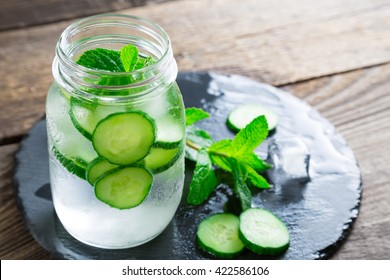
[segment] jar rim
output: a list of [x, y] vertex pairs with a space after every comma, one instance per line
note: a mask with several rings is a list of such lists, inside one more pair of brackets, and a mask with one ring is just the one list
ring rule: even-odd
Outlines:
[[[53, 62], [53, 74], [56, 81], [62, 81], [61, 85], [68, 89], [74, 88], [78, 89], [76, 94], [88, 99], [98, 98], [107, 101], [111, 101], [121, 99], [125, 100], [137, 98], [146, 94], [151, 91], [142, 90], [135, 94], [120, 96], [115, 94], [111, 95], [97, 95], [79, 88], [76, 84], [82, 84], [88, 87], [96, 89], [104, 89], [112, 91], [116, 91], [141, 88], [158, 80], [164, 79], [170, 84], [176, 79], [177, 71], [177, 66], [173, 57], [170, 38], [164, 29], [156, 23], [140, 17], [126, 14], [107, 13], [87, 17], [76, 21], [69, 25], [62, 33], [57, 43], [56, 50], [56, 56]], [[142, 32], [154, 39], [160, 44], [159, 48], [163, 50], [154, 63], [140, 69], [133, 70], [126, 72], [113, 72], [102, 70], [88, 68], [78, 64], [71, 58], [72, 52], [71, 47], [73, 42], [67, 42], [72, 38], [84, 31], [103, 27], [120, 27], [132, 29]], [[124, 85], [105, 85], [89, 84], [77, 78], [77, 75], [87, 77], [97, 77], [101, 76], [108, 77], [131, 77], [144, 73], [154, 73], [150, 78], [142, 80]], [[169, 65], [173, 65], [173, 73], [164, 73], [170, 69]], [[73, 90], [69, 93], [73, 94]]]

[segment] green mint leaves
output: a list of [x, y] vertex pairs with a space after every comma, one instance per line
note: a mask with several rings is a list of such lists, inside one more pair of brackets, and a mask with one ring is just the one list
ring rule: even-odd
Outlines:
[[123, 72], [124, 70], [123, 64], [120, 57], [120, 52], [115, 50], [110, 50], [102, 48], [97, 48], [93, 50], [88, 50], [83, 53], [76, 62], [78, 64], [83, 66], [87, 68], [98, 70], [103, 70], [111, 72]]
[[198, 205], [205, 201], [210, 195], [214, 190], [217, 185], [217, 179], [213, 169], [212, 163], [207, 151], [205, 148], [202, 148], [197, 155], [197, 159], [193, 178], [190, 184], [190, 189], [188, 197], [188, 202], [194, 205]]
[[235, 194], [239, 197], [241, 204], [242, 210], [244, 211], [250, 208], [251, 208], [252, 195], [250, 190], [246, 184], [246, 180], [248, 172], [248, 171], [245, 165], [236, 159], [234, 158], [230, 158], [229, 161], [231, 168], [234, 181], [234, 186], [233, 190]]
[[[144, 57], [140, 55], [137, 47], [133, 45], [127, 45], [118, 50], [112, 50], [101, 48], [94, 49], [85, 51], [78, 59], [76, 63], [87, 68], [97, 70], [103, 70], [109, 72], [118, 72], [123, 73], [141, 69], [155, 63], [154, 59], [148, 56]], [[154, 73], [145, 71], [145, 72], [117, 75], [112, 75], [109, 73], [103, 73], [98, 76], [96, 80], [92, 79], [85, 79], [91, 84], [95, 84], [101, 86], [124, 86], [144, 80]], [[134, 93], [131, 89], [118, 90], [114, 91], [108, 90], [104, 88], [100, 88], [96, 89], [92, 87], [86, 87], [85, 90], [97, 95], [124, 95], [124, 96]]]
[[186, 111], [186, 126], [188, 126], [192, 125], [197, 122], [201, 120], [209, 117], [210, 115], [206, 112], [201, 109], [193, 107], [191, 108], [187, 108]]
[[128, 72], [134, 69], [135, 65], [137, 64], [138, 58], [138, 48], [132, 45], [126, 45], [120, 49], [120, 59], [123, 65], [125, 71]]
[[101, 48], [97, 48], [92, 50], [88, 50], [83, 53], [78, 59], [76, 63], [87, 68], [98, 70], [102, 70], [112, 72], [129, 72], [135, 70], [141, 69], [145, 67], [155, 63], [155, 61], [149, 56], [145, 57], [139, 56], [139, 51], [137, 47], [129, 44], [121, 48], [120, 51]]
[[232, 139], [225, 139], [215, 142], [212, 139], [206, 132], [197, 128], [194, 124], [199, 121], [209, 117], [209, 114], [198, 108], [188, 108], [186, 111], [187, 137], [186, 156], [191, 160], [197, 161], [187, 200], [190, 204], [198, 205], [206, 201], [216, 187], [218, 183], [213, 170], [213, 164], [232, 174], [234, 183], [233, 190], [238, 197], [240, 201], [242, 209], [245, 210], [251, 207], [252, 194], [247, 184], [249, 184], [261, 189], [269, 188], [269, 184], [258, 172], [263, 172], [271, 167], [255, 154], [254, 150], [265, 140], [268, 135], [268, 127], [266, 119], [263, 115], [256, 118], [243, 129]]

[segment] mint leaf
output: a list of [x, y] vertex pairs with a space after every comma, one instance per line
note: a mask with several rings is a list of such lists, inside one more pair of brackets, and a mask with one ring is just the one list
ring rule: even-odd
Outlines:
[[246, 166], [247, 173], [248, 179], [251, 183], [253, 185], [256, 187], [263, 189], [267, 189], [271, 187], [270, 186], [263, 176], [262, 176], [255, 171], [252, 167], [248, 166]]
[[[215, 142], [213, 142], [211, 138], [205, 131], [197, 129], [193, 124], [209, 116], [209, 115], [202, 110], [195, 108], [190, 108], [186, 110], [187, 120], [187, 141], [186, 154], [190, 151], [196, 155], [196, 151], [199, 150], [194, 175], [190, 187], [190, 195], [187, 197], [189, 202], [197, 205], [205, 201], [215, 188], [216, 182], [215, 174], [213, 173], [212, 164], [217, 166], [228, 172], [232, 173], [234, 181], [233, 190], [235, 194], [239, 198], [242, 209], [245, 210], [251, 207], [252, 198], [252, 194], [247, 184], [251, 184], [259, 188], [269, 188], [268, 182], [258, 173], [269, 169], [271, 166], [260, 158], [254, 153], [254, 149], [263, 142], [268, 135], [268, 127], [267, 122], [264, 116], [260, 116], [256, 118], [237, 134], [234, 139], [226, 139]], [[206, 183], [210, 181], [214, 182], [212, 184]]]
[[186, 128], [186, 143], [187, 141], [186, 150], [186, 158], [193, 161], [197, 161], [196, 160], [198, 152], [195, 148], [190, 146], [194, 146], [202, 148], [202, 147], [206, 148], [210, 146], [213, 142], [212, 138], [211, 137], [206, 131], [199, 129], [194, 126], [190, 126]]
[[187, 108], [185, 112], [186, 114], [186, 125], [188, 126], [192, 125], [197, 122], [210, 116], [208, 113], [203, 110], [199, 108], [191, 107], [193, 108]]
[[231, 155], [234, 156], [242, 154], [250, 153], [265, 140], [268, 135], [268, 125], [265, 116], [259, 116], [252, 121], [236, 135], [232, 142], [231, 149]]
[[228, 155], [230, 155], [230, 152], [232, 140], [230, 139], [224, 139], [214, 143], [209, 147], [208, 151], [211, 152], [222, 153]]
[[246, 164], [250, 166], [255, 170], [258, 172], [263, 172], [267, 170], [272, 167], [271, 165], [265, 162], [260, 158], [253, 152], [250, 153], [240, 154], [236, 156], [237, 159]]
[[[213, 163], [226, 171], [231, 172], [231, 168], [227, 159], [227, 157], [231, 157], [232, 145], [232, 139], [225, 139], [214, 143], [210, 146], [208, 150]], [[265, 162], [260, 158], [253, 152], [249, 152], [251, 153], [239, 154], [233, 157], [244, 164], [249, 166], [253, 168], [256, 172], [262, 172], [267, 170], [273, 166]]]
[[232, 140], [230, 139], [224, 139], [214, 143], [209, 147], [208, 151], [210, 155], [212, 162], [216, 165], [220, 167], [224, 170], [230, 172], [231, 172], [231, 168], [227, 157], [231, 156], [230, 155], [231, 145]]
[[229, 161], [231, 166], [234, 182], [234, 186], [233, 190], [240, 200], [242, 209], [244, 211], [249, 208], [251, 208], [252, 196], [252, 194], [246, 183], [248, 172], [245, 166], [234, 158], [231, 158]]
[[135, 70], [141, 69], [150, 65], [154, 64], [155, 62], [152, 57], [146, 56], [148, 57], [142, 58], [144, 57], [138, 57], [137, 63], [135, 64], [134, 69]]
[[191, 183], [189, 187], [189, 193], [187, 199], [188, 203], [195, 205], [199, 205], [205, 201], [210, 195], [214, 190], [218, 184], [216, 176], [213, 169], [212, 164], [206, 149], [201, 149], [198, 154], [195, 168], [193, 177]]
[[[122, 86], [131, 84], [133, 81], [134, 80], [130, 78], [132, 77], [126, 76], [102, 76], [98, 83], [98, 85], [105, 86]], [[125, 90], [125, 92], [128, 92], [128, 90]]]
[[103, 70], [111, 72], [123, 72], [124, 70], [122, 62], [120, 56], [120, 52], [115, 50], [110, 50], [101, 48], [97, 48], [93, 50], [88, 50], [83, 53], [76, 62], [78, 64], [85, 67], [92, 69], [99, 70]]
[[125, 71], [128, 72], [133, 70], [138, 60], [138, 48], [132, 45], [126, 45], [120, 49], [120, 59], [123, 65]]
[[212, 138], [206, 131], [196, 128], [198, 127], [193, 126], [186, 128], [186, 134], [187, 132], [186, 139], [198, 145], [199, 146], [205, 147], [209, 147], [213, 142]]

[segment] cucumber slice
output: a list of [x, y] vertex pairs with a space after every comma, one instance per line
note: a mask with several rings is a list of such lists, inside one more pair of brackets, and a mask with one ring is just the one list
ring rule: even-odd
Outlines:
[[232, 111], [230, 113], [228, 117], [227, 122], [228, 127], [234, 131], [238, 131], [242, 129], [254, 119], [259, 116], [264, 115], [267, 121], [268, 125], [268, 131], [274, 130], [278, 123], [278, 117], [276, 113], [269, 109], [261, 105], [257, 104], [248, 104], [246, 105], [242, 105], [237, 107]]
[[70, 109], [69, 114], [71, 118], [73, 124], [78, 131], [88, 139], [92, 141], [92, 135], [97, 125], [101, 120], [105, 118], [111, 114], [122, 112], [129, 110], [129, 108], [122, 107], [116, 106], [117, 107], [99, 105], [94, 103], [88, 102], [83, 102], [75, 98], [71, 98], [70, 103]]
[[70, 103], [70, 109], [69, 114], [72, 122], [77, 130], [88, 139], [91, 140], [93, 132], [97, 124], [98, 120], [94, 115], [95, 109], [93, 104], [82, 103], [75, 98], [71, 98]]
[[[47, 107], [46, 116], [47, 128], [50, 135], [49, 142], [52, 147], [53, 153], [64, 167], [70, 172], [84, 179], [85, 177], [85, 169], [89, 162], [98, 157], [98, 156], [93, 147], [91, 142], [82, 135], [79, 132], [74, 126], [69, 116], [70, 102], [61, 90], [57, 87], [53, 86], [50, 90], [47, 99]], [[84, 168], [84, 175], [81, 175], [81, 172], [77, 166]], [[76, 167], [72, 167], [71, 163], [75, 163]]]
[[145, 169], [140, 167], [125, 167], [118, 170], [116, 169], [104, 176], [95, 183], [95, 194], [98, 199], [114, 208], [121, 209], [127, 209], [135, 207], [142, 203], [149, 193], [153, 181], [153, 177], [151, 173]]
[[157, 134], [156, 138], [156, 142], [158, 142], [160, 147], [167, 149], [174, 148], [179, 146], [184, 137], [185, 131], [185, 126], [180, 123], [179, 119], [171, 116], [166, 116], [156, 120]]
[[200, 248], [213, 255], [220, 258], [233, 258], [242, 252], [244, 248], [244, 244], [239, 237], [239, 218], [233, 214], [225, 213], [220, 214], [216, 214], [209, 217], [204, 220], [199, 224], [197, 232], [197, 242]]
[[279, 254], [287, 250], [290, 241], [289, 232], [286, 226], [280, 219], [270, 212], [264, 209], [258, 208], [251, 208], [240, 214], [240, 224], [239, 228], [240, 232], [240, 237], [246, 247], [257, 254], [268, 255], [274, 255]]
[[155, 173], [159, 173], [164, 171], [171, 167], [177, 160], [180, 156], [181, 155], [182, 147], [178, 147], [170, 149], [161, 148], [159, 143], [156, 143], [151, 149], [149, 154], [144, 158], [145, 167], [149, 169]]
[[59, 152], [54, 146], [52, 150], [54, 152], [53, 153], [61, 164], [71, 173], [75, 175], [84, 180], [85, 180], [86, 176], [86, 168], [87, 164], [84, 160], [80, 158], [76, 158], [73, 160], [68, 158], [64, 155]]
[[120, 166], [109, 163], [107, 160], [99, 157], [92, 161], [88, 166], [86, 170], [86, 178], [89, 183], [93, 186], [98, 179], [103, 176], [108, 172]]
[[139, 111], [134, 111], [132, 112], [112, 114], [98, 123], [92, 138], [93, 145], [97, 153], [111, 163], [119, 165], [129, 165], [142, 159], [148, 154], [155, 141], [155, 136], [156, 132], [154, 122], [147, 114]]

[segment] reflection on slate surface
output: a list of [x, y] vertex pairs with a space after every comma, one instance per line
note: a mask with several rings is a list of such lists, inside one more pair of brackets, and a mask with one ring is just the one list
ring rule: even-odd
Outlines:
[[[228, 114], [237, 104], [252, 103], [260, 103], [273, 109], [280, 116], [280, 123], [276, 130], [255, 152], [266, 158], [268, 141], [294, 136], [302, 137], [311, 152], [310, 171], [311, 182], [282, 185], [276, 184], [270, 189], [262, 191], [254, 189], [253, 207], [263, 207], [273, 212], [287, 224], [291, 234], [291, 246], [285, 253], [275, 258], [284, 259], [311, 259], [328, 258], [340, 245], [349, 231], [353, 221], [357, 216], [361, 193], [361, 185], [360, 172], [353, 154], [344, 141], [331, 124], [308, 105], [287, 93], [240, 76], [227, 76], [205, 73], [179, 73], [178, 80], [187, 107], [201, 107], [211, 113], [211, 118], [203, 121], [201, 127], [210, 132], [216, 141], [223, 138], [231, 138], [235, 135], [226, 127], [225, 122]], [[186, 160], [186, 170], [185, 189], [181, 203], [173, 220], [162, 234], [155, 239], [139, 247], [120, 250], [106, 250], [94, 248], [77, 241], [66, 232], [56, 216], [51, 199], [49, 179], [45, 121], [41, 120], [34, 127], [23, 141], [17, 156], [17, 165], [15, 173], [15, 190], [27, 224], [35, 239], [46, 249], [59, 258], [72, 259], [198, 259], [213, 258], [198, 249], [195, 243], [196, 226], [204, 218], [211, 214], [227, 210], [235, 212], [237, 208], [237, 202], [232, 195], [231, 189], [223, 183], [208, 202], [198, 207], [186, 204], [185, 200], [194, 165]], [[239, 258], [244, 259], [265, 259], [246, 250]], [[224, 182], [229, 183], [229, 176], [219, 171], [219, 176], [225, 176]]]

